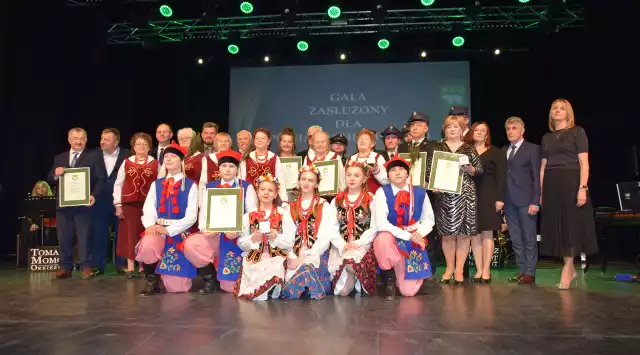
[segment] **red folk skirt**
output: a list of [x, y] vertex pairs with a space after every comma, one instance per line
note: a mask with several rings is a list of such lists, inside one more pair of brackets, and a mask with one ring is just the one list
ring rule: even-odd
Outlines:
[[142, 223], [141, 219], [143, 212], [143, 208], [144, 202], [134, 202], [130, 203], [125, 203], [122, 205], [123, 213], [123, 219], [119, 220], [116, 250], [116, 255], [125, 258], [135, 260], [136, 256], [135, 251], [135, 247], [139, 241], [145, 229]]

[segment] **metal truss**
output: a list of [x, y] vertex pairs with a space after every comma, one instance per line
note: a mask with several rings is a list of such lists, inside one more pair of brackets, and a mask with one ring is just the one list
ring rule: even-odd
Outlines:
[[222, 17], [215, 19], [173, 19], [157, 21], [148, 21], [148, 26], [136, 26], [130, 21], [112, 23], [108, 30], [108, 44], [117, 44], [140, 43], [146, 40], [158, 40], [162, 42], [176, 42], [195, 39], [208, 39], [217, 40], [235, 36], [246, 38], [265, 36], [287, 37], [301, 34], [312, 35], [368, 34], [384, 31], [399, 33], [429, 31], [473, 31], [511, 29], [536, 29], [540, 27], [551, 29], [584, 27], [584, 5], [568, 5], [559, 9], [550, 17], [547, 6], [541, 5], [521, 6], [487, 6], [470, 9], [462, 7], [454, 8], [428, 8], [389, 10], [382, 21], [371, 11], [344, 11], [339, 19], [333, 20], [325, 13], [299, 13], [295, 22], [288, 22], [280, 15]]

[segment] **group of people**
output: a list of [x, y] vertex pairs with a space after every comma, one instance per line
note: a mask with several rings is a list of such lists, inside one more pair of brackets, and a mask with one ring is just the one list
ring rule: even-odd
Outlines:
[[[104, 245], [99, 233], [106, 232], [110, 218], [118, 218], [117, 255], [128, 260], [123, 267], [128, 278], [136, 278], [138, 263], [148, 284], [140, 295], [190, 291], [192, 279], [201, 275], [205, 284], [198, 292], [205, 294], [223, 290], [244, 299], [307, 298], [320, 299], [331, 293], [337, 295], [374, 294], [378, 272], [384, 285], [386, 299], [394, 299], [397, 289], [403, 296], [414, 296], [436, 271], [430, 260], [439, 258], [440, 246], [447, 266], [439, 282], [464, 285], [463, 269], [471, 246], [476, 266], [473, 282], [489, 283], [494, 231], [500, 229], [504, 214], [520, 272], [509, 280], [522, 284], [534, 283], [537, 259], [536, 230], [537, 214], [544, 202], [541, 229], [543, 254], [562, 257], [566, 260], [557, 289], [568, 289], [574, 276], [573, 256], [597, 252], [595, 230], [588, 194], [588, 143], [584, 129], [575, 125], [571, 103], [560, 98], [551, 105], [548, 121], [551, 132], [544, 136], [541, 147], [524, 140], [524, 122], [518, 117], [509, 117], [504, 125], [510, 145], [501, 149], [492, 146], [489, 125], [479, 121], [470, 126], [466, 107], [454, 107], [443, 123], [444, 140], [436, 141], [426, 139], [430, 121], [427, 115], [414, 111], [402, 131], [390, 125], [381, 133], [385, 148], [376, 152], [376, 132], [365, 128], [357, 134], [357, 153], [346, 156], [347, 140], [342, 134], [331, 137], [318, 126], [308, 128], [308, 149], [296, 154], [295, 134], [289, 126], [278, 135], [278, 153], [271, 152], [272, 133], [264, 128], [237, 133], [238, 150], [232, 150], [232, 138], [214, 123], [205, 122], [199, 135], [189, 127], [178, 131], [176, 144], [169, 124], [160, 124], [156, 131], [157, 149], [147, 133], [137, 133], [130, 139], [131, 154], [118, 147], [118, 130], [107, 129], [102, 132], [101, 152], [86, 151], [87, 134], [81, 127], [69, 130], [70, 151], [57, 155], [48, 180], [54, 185], [67, 167], [90, 167], [92, 193], [89, 207], [63, 207], [57, 213], [61, 266], [55, 278], [71, 278], [74, 234], [77, 238], [83, 279], [95, 276], [93, 269], [104, 267], [89, 256]], [[209, 233], [208, 189], [240, 188], [245, 209], [241, 232]], [[434, 151], [452, 152], [468, 157], [460, 166], [462, 181], [460, 194], [427, 189]], [[318, 189], [322, 177], [316, 163], [337, 159], [339, 193], [321, 194]], [[297, 173], [297, 186], [290, 192], [284, 186], [285, 174], [280, 157], [302, 156], [302, 166]], [[412, 182], [412, 159], [402, 159], [400, 152], [414, 157], [421, 152], [427, 152], [425, 182]]]

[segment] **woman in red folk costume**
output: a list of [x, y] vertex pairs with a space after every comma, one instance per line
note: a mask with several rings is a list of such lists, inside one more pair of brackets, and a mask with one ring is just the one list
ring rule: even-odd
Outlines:
[[353, 296], [357, 292], [364, 294], [374, 294], [376, 287], [377, 262], [371, 247], [376, 234], [375, 223], [373, 211], [373, 194], [368, 192], [366, 184], [368, 165], [351, 160], [348, 160], [346, 168], [346, 179], [347, 189], [339, 193], [330, 204], [336, 208], [340, 234], [338, 238], [333, 238], [331, 242], [333, 246], [330, 253], [329, 262], [329, 271], [333, 278], [332, 285], [335, 295], [345, 296], [349, 295]]
[[[197, 183], [200, 180], [202, 167], [202, 162], [204, 146], [198, 134], [190, 128], [184, 128], [179, 130], [177, 135], [178, 137], [179, 146], [185, 149], [187, 153], [184, 159], [184, 168], [186, 177]], [[164, 168], [160, 170], [159, 177], [162, 177], [166, 176], [166, 169]]]
[[131, 150], [135, 153], [120, 166], [114, 186], [113, 199], [117, 215], [120, 219], [119, 224], [117, 240], [116, 255], [127, 259], [127, 267], [126, 276], [130, 279], [135, 278], [135, 247], [145, 229], [141, 221], [144, 203], [153, 182], [157, 179], [159, 162], [149, 155], [152, 144], [152, 137], [146, 133], [136, 133], [131, 139]]
[[198, 189], [196, 183], [184, 175], [182, 165], [187, 150], [173, 143], [164, 149], [164, 165], [167, 170], [167, 178], [160, 178], [152, 183], [143, 207], [142, 223], [145, 228], [144, 235], [137, 246], [136, 259], [143, 264], [147, 286], [146, 290], [141, 292], [141, 296], [148, 296], [160, 293], [158, 273], [162, 275], [162, 280], [166, 290], [170, 292], [188, 292], [191, 286], [191, 279], [197, 275], [197, 269], [184, 255], [184, 241], [190, 234], [190, 230], [197, 220], [198, 214]]
[[373, 244], [374, 252], [381, 271], [382, 280], [385, 286], [386, 300], [394, 300], [397, 285], [402, 296], [413, 296], [419, 291], [424, 279], [432, 277], [432, 270], [426, 249], [427, 241], [426, 237], [433, 228], [434, 224], [434, 214], [428, 197], [424, 188], [413, 186], [408, 180], [410, 172], [410, 163], [398, 156], [390, 160], [386, 164], [390, 184], [382, 187], [376, 192], [374, 199], [376, 228], [378, 232]]
[[247, 300], [262, 301], [279, 298], [285, 276], [285, 262], [294, 245], [295, 226], [288, 211], [279, 206], [280, 202], [278, 197], [279, 185], [278, 179], [269, 174], [267, 174], [256, 179], [257, 192], [259, 201], [257, 210], [246, 213], [243, 217], [243, 232], [238, 241], [238, 246], [243, 250], [242, 257], [243, 257], [241, 274], [236, 283], [234, 290], [234, 295]]
[[[264, 128], [258, 128], [254, 133], [254, 142], [255, 150], [249, 153], [246, 159], [241, 162], [240, 171], [241, 169], [241, 179], [248, 181], [255, 185], [258, 178], [269, 173], [280, 181], [284, 181], [280, 159], [276, 154], [268, 150], [271, 143], [271, 132]], [[278, 193], [279, 197], [282, 202], [288, 202], [288, 197], [284, 183], [279, 185], [279, 189]]]
[[228, 134], [224, 132], [219, 132], [214, 139], [214, 148], [215, 152], [210, 154], [203, 154], [201, 165], [202, 166], [201, 173], [199, 180], [199, 188], [203, 191], [206, 187], [207, 184], [221, 179], [219, 168], [219, 163], [216, 152], [226, 152], [231, 150], [232, 140]]
[[357, 135], [357, 146], [358, 152], [350, 157], [349, 160], [363, 163], [369, 166], [367, 178], [367, 186], [370, 192], [375, 194], [378, 188], [389, 183], [385, 167], [384, 168], [385, 161], [384, 157], [376, 152], [374, 150], [376, 142], [376, 133], [366, 128], [360, 131]]

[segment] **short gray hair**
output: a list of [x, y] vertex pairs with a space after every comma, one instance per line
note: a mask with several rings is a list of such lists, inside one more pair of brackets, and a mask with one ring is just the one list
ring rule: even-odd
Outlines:
[[190, 134], [192, 139], [193, 138], [196, 136], [195, 132], [192, 128], [188, 127], [187, 127], [179, 130], [178, 130], [177, 134], [178, 140], [182, 133], [183, 134]]
[[523, 129], [525, 126], [525, 124], [523, 120], [519, 117], [515, 116], [508, 117], [505, 123], [505, 127], [509, 125], [517, 125], [522, 127]]
[[73, 127], [75, 128], [71, 128], [68, 132], [68, 136], [70, 137], [72, 133], [83, 133], [85, 136], [86, 137], [88, 136], [86, 130], [80, 127]]

